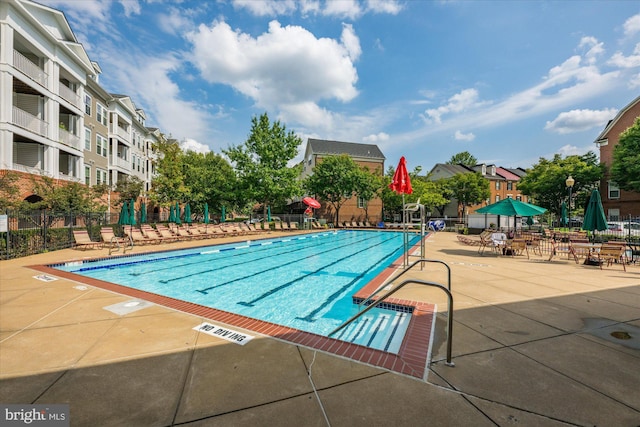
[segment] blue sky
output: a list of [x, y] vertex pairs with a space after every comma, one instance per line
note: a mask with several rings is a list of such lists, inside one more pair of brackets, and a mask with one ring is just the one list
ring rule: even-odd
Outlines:
[[220, 150], [244, 143], [250, 131], [251, 117], [265, 113], [302, 137], [301, 157], [308, 137], [377, 144], [387, 157], [386, 166], [395, 166], [403, 154], [410, 170], [419, 165], [424, 171], [462, 151], [468, 151], [480, 161], [506, 167], [530, 167], [541, 157], [550, 158], [556, 153], [567, 155], [596, 151], [595, 138], [615, 114], [640, 94], [640, 1], [365, 1], [221, 0], [217, 1], [105, 0], [46, 0], [41, 3], [63, 11], [92, 60], [97, 61], [103, 70], [100, 82], [110, 92], [129, 95], [147, 113], [147, 125], [159, 128], [193, 150]]

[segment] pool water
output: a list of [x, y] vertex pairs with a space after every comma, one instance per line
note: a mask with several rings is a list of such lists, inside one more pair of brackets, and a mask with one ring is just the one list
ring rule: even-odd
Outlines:
[[[401, 232], [341, 230], [274, 239], [259, 240], [95, 261], [81, 261], [54, 266], [58, 269], [254, 318], [318, 334], [326, 335], [358, 311], [351, 296], [402, 255], [403, 237]], [[376, 309], [350, 330], [344, 330], [338, 338], [389, 350], [392, 340], [374, 336], [382, 329], [407, 329], [409, 314]], [[363, 333], [367, 322], [374, 333], [365, 337]], [[420, 238], [412, 235], [411, 245]], [[377, 340], [383, 340], [382, 344], [373, 344]]]

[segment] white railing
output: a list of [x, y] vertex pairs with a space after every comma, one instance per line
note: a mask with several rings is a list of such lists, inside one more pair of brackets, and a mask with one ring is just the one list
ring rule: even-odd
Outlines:
[[116, 134], [124, 140], [124, 141], [129, 143], [130, 141], [130, 137], [129, 132], [128, 132], [124, 129], [118, 126], [116, 126]]
[[120, 157], [117, 157], [115, 158], [116, 162], [116, 166], [120, 167], [128, 171], [132, 170], [131, 169], [131, 166], [129, 161]]
[[46, 176], [52, 176], [50, 173], [43, 169], [28, 166], [16, 163], [13, 163], [13, 170], [17, 171], [26, 172], [30, 174]]
[[13, 63], [14, 67], [41, 85], [46, 87], [47, 73], [36, 64], [23, 55], [19, 51], [15, 50], [13, 52]]
[[81, 183], [81, 178], [65, 174], [61, 172], [59, 174], [59, 178], [65, 180], [75, 182]]
[[82, 149], [81, 145], [81, 141], [79, 137], [71, 133], [64, 129], [59, 128], [59, 138], [60, 142], [66, 145], [74, 148], [80, 150]]
[[69, 102], [76, 107], [81, 108], [80, 101], [80, 96], [75, 92], [65, 85], [60, 82], [59, 89], [59, 93], [61, 97]]
[[13, 108], [12, 119], [13, 124], [20, 127], [45, 137], [49, 136], [48, 135], [48, 123], [45, 121], [19, 108], [14, 106]]

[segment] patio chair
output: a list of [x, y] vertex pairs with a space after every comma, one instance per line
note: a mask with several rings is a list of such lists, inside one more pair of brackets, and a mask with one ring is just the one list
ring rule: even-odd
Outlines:
[[598, 259], [600, 265], [600, 269], [602, 269], [602, 265], [606, 262], [607, 266], [611, 266], [614, 262], [617, 263], [622, 264], [624, 270], [626, 273], [625, 246], [619, 245], [603, 244], [597, 253]]
[[526, 254], [528, 260], [529, 258], [528, 247], [525, 239], [513, 239], [507, 246], [507, 253], [514, 257], [518, 255]]
[[81, 249], [85, 250], [89, 248], [97, 248], [95, 247], [102, 248], [102, 242], [95, 241], [91, 240], [90, 236], [87, 230], [73, 230], [73, 234], [75, 242], [74, 244], [74, 248]]
[[126, 230], [126, 233], [130, 236], [134, 243], [138, 243], [143, 245], [150, 244], [156, 244], [160, 243], [160, 239], [153, 239], [142, 234], [141, 230], [134, 228], [130, 229], [132, 230]]

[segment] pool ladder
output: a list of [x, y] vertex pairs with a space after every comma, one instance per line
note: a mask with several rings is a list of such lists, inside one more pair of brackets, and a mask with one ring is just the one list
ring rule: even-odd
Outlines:
[[359, 306], [368, 305], [365, 309], [353, 316], [328, 334], [329, 337], [348, 326], [366, 313], [380, 304], [386, 299], [401, 289], [406, 285], [411, 283], [438, 288], [442, 290], [446, 293], [448, 300], [448, 309], [447, 348], [447, 354], [446, 365], [452, 367], [456, 365], [452, 362], [452, 339], [453, 317], [453, 297], [451, 291], [451, 269], [445, 262], [438, 260], [433, 260], [421, 258], [411, 264], [405, 269], [387, 282], [389, 284], [393, 282], [408, 272], [411, 268], [420, 263], [422, 268], [423, 263], [430, 262], [443, 264], [448, 269], [448, 286], [433, 282], [414, 279], [409, 279], [402, 282], [375, 300], [373, 298], [384, 289], [380, 288], [360, 303]]
[[121, 247], [119, 237], [115, 236], [111, 238], [111, 244], [109, 248], [109, 255], [111, 255], [113, 251], [114, 252], [119, 252], [122, 246], [123, 251], [123, 255], [128, 250], [132, 250], [134, 246], [134, 243], [132, 238], [129, 234], [127, 236], [129, 240], [129, 244], [123, 244]]

